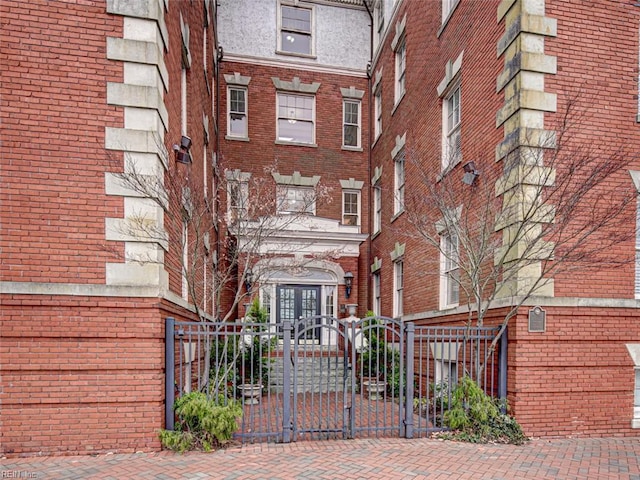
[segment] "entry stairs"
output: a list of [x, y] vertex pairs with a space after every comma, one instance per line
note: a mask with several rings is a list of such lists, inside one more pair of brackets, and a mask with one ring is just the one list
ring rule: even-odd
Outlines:
[[284, 361], [291, 361], [290, 378], [290, 393], [317, 393], [340, 392], [351, 387], [350, 372], [343, 356], [333, 355], [320, 351], [306, 351], [288, 359], [281, 356], [274, 357], [271, 362], [269, 389], [276, 393], [284, 393]]

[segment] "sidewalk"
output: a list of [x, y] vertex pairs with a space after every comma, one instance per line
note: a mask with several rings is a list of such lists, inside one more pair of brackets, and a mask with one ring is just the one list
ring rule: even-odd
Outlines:
[[168, 452], [128, 454], [111, 454], [95, 456], [12, 459], [0, 460], [0, 478], [75, 479], [217, 479], [282, 479], [429, 479], [611, 479], [640, 480], [640, 438], [609, 438], [603, 439], [535, 440], [523, 446], [476, 445], [427, 439], [363, 439], [343, 441], [318, 441], [287, 444], [263, 444], [233, 448], [208, 454], [194, 453], [179, 455]]

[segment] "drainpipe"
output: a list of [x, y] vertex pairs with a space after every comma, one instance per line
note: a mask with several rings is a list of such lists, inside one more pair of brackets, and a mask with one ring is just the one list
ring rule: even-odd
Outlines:
[[368, 103], [369, 107], [367, 141], [367, 180], [369, 192], [368, 200], [369, 208], [369, 234], [367, 242], [365, 271], [367, 279], [367, 290], [364, 297], [369, 299], [366, 306], [367, 310], [372, 309], [373, 305], [369, 296], [370, 288], [370, 269], [372, 253], [372, 240], [371, 236], [373, 231], [373, 218], [370, 216], [373, 209], [373, 190], [370, 184], [371, 174], [371, 142], [372, 138], [371, 133], [371, 120], [373, 111], [372, 106], [372, 94], [371, 90], [372, 84], [371, 80], [372, 76], [373, 44], [373, 15], [368, 5], [368, 1], [364, 0], [364, 5], [370, 18], [370, 59], [367, 66]]

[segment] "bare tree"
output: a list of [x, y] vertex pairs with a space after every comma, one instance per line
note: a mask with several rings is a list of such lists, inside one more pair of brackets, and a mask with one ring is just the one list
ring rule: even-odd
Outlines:
[[[127, 261], [143, 264], [161, 263], [168, 272], [181, 279], [182, 295], [200, 322], [218, 321], [221, 329], [223, 322], [235, 319], [242, 305], [246, 303], [256, 294], [256, 289], [243, 288], [249, 279], [252, 285], [260, 285], [268, 274], [270, 261], [284, 256], [290, 258], [290, 268], [302, 269], [310, 262], [318, 259], [321, 255], [304, 254], [304, 241], [290, 242], [291, 231], [312, 219], [310, 212], [329, 199], [330, 189], [319, 183], [307, 189], [303, 198], [297, 198], [297, 205], [284, 205], [281, 190], [287, 185], [277, 184], [273, 175], [277, 168], [277, 162], [265, 168], [261, 175], [253, 175], [216, 164], [213, 169], [214, 187], [212, 193], [203, 188], [203, 179], [192, 174], [190, 165], [179, 165], [171, 173], [142, 171], [133, 161], [126, 162], [125, 171], [116, 175], [122, 187], [149, 206], [129, 215], [126, 222], [120, 225], [121, 235], [160, 245], [170, 245], [169, 237], [178, 242], [180, 253], [168, 256], [147, 250], [129, 253]], [[205, 361], [199, 389], [206, 389], [210, 380], [211, 338], [207, 336], [204, 343]], [[159, 222], [153, 208], [164, 210], [164, 222]], [[251, 269], [259, 259], [262, 269]], [[225, 372], [215, 376], [220, 381], [226, 377]], [[340, 252], [330, 252], [322, 256], [334, 256]], [[226, 351], [218, 359], [228, 358]], [[213, 368], [226, 368], [222, 365]]]
[[[531, 296], [553, 296], [554, 278], [571, 271], [586, 271], [634, 261], [633, 249], [626, 257], [611, 255], [611, 248], [631, 241], [635, 234], [634, 210], [637, 193], [626, 170], [633, 157], [624, 145], [599, 144], [595, 141], [582, 142], [574, 135], [581, 122], [576, 99], [569, 99], [556, 129], [550, 134], [524, 139], [523, 145], [502, 160], [503, 168], [492, 177], [490, 168], [485, 172], [477, 172], [472, 164], [468, 166], [464, 184], [459, 176], [446, 172], [437, 177], [421, 168], [419, 159], [413, 158], [413, 166], [421, 175], [421, 187], [406, 199], [405, 209], [416, 236], [427, 244], [438, 257], [435, 270], [440, 274], [439, 261], [448, 263], [447, 279], [459, 292], [459, 302], [468, 306], [468, 323], [482, 326], [490, 310], [498, 304], [507, 307], [497, 335], [491, 344], [489, 355], [494, 351], [509, 322]], [[494, 164], [492, 157], [485, 165]]]

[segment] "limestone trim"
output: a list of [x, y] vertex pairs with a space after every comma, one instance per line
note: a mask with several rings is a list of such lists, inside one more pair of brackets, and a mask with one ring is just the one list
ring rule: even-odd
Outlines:
[[379, 272], [382, 267], [383, 260], [377, 257], [377, 256], [373, 258], [375, 259], [374, 260], [370, 267], [371, 273]]
[[405, 243], [401, 244], [397, 241], [394, 246], [394, 250], [390, 252], [390, 257], [392, 262], [395, 262], [404, 257], [405, 253], [406, 245]]
[[382, 177], [383, 167], [384, 166], [379, 166], [374, 168], [374, 174], [372, 177], [371, 181], [371, 185], [376, 185]]
[[353, 85], [348, 88], [340, 87], [342, 97], [344, 98], [361, 100], [364, 97], [365, 91], [356, 89]]
[[462, 51], [454, 61], [449, 60], [445, 66], [445, 75], [439, 84], [437, 88], [437, 92], [439, 97], [443, 98], [455, 81], [456, 81], [461, 69], [464, 51]]
[[407, 16], [406, 12], [402, 19], [396, 22], [396, 30], [395, 35], [391, 43], [391, 47], [393, 51], [395, 51], [399, 43], [405, 35], [406, 27]]
[[294, 171], [293, 175], [282, 175], [273, 171], [272, 176], [275, 182], [280, 185], [298, 186], [309, 187], [315, 187], [318, 183], [321, 177], [319, 175], [315, 175], [311, 177], [306, 177], [301, 175], [299, 171]]
[[157, 43], [127, 39], [107, 37], [107, 59], [112, 60], [133, 63], [153, 65], [157, 66], [164, 87], [165, 93], [169, 89], [169, 76], [162, 52]]
[[138, 18], [157, 22], [158, 31], [162, 41], [162, 46], [165, 51], [168, 49], [168, 40], [169, 36], [167, 27], [164, 18], [164, 13], [168, 8], [166, 1], [158, 0], [141, 0], [137, 1], [123, 0], [107, 0], [107, 4], [106, 9], [107, 13], [133, 18]]
[[247, 172], [243, 172], [238, 169], [233, 170], [227, 169], [225, 172], [225, 177], [227, 181], [248, 182], [251, 177], [251, 173]]
[[395, 159], [400, 151], [405, 147], [406, 143], [406, 131], [402, 136], [398, 135], [396, 137], [395, 142], [395, 146], [391, 152], [391, 159]]
[[[166, 291], [168, 287], [168, 275], [164, 268], [164, 253], [168, 248], [167, 234], [164, 229], [164, 215], [167, 204], [158, 204], [127, 184], [126, 175], [139, 175], [150, 182], [162, 184], [164, 172], [168, 169], [169, 154], [164, 144], [164, 137], [168, 128], [168, 112], [163, 98], [169, 87], [169, 77], [164, 57], [168, 47], [168, 32], [164, 17], [168, 6], [166, 0], [141, 0], [133, 2], [126, 0], [106, 0], [106, 13], [123, 16], [123, 38], [107, 37], [106, 57], [111, 61], [122, 62], [124, 74], [122, 83], [108, 82], [106, 88], [107, 103], [124, 109], [124, 125], [120, 127], [105, 127], [105, 149], [124, 152], [124, 173], [105, 172], [105, 194], [123, 197], [125, 208], [123, 218], [105, 218], [105, 240], [124, 243], [124, 263], [105, 263], [107, 286], [153, 286], [159, 291]], [[188, 37], [188, 29], [181, 18], [183, 41]]]
[[[572, 308], [576, 307], [595, 308], [604, 308], [627, 309], [631, 310], [640, 309], [640, 300], [626, 299], [594, 298], [563, 297], [558, 298], [543, 296], [532, 296], [522, 301], [522, 307], [528, 307], [539, 306], [545, 308], [557, 307], [562, 308]], [[409, 321], [433, 319], [436, 322], [442, 322], [442, 318], [449, 316], [454, 319], [456, 314], [468, 313], [469, 309], [467, 305], [461, 305], [453, 309], [445, 312], [437, 310], [425, 311], [407, 315], [405, 319]], [[498, 309], [508, 307], [518, 303], [523, 299], [520, 297], [509, 297], [511, 298], [496, 299], [490, 307], [490, 310]]]
[[377, 91], [380, 86], [382, 79], [383, 71], [383, 67], [382, 67], [376, 71], [374, 76], [374, 80], [372, 86], [372, 92], [373, 92]]
[[640, 344], [625, 344], [634, 363], [635, 388], [634, 395], [634, 410], [630, 428], [640, 429]]
[[362, 190], [362, 189], [364, 185], [364, 181], [358, 181], [353, 178], [349, 178], [348, 180], [340, 180], [341, 188], [343, 189], [358, 190]]
[[247, 87], [251, 80], [251, 76], [242, 76], [239, 72], [235, 72], [232, 74], [224, 74], [225, 81], [229, 85], [238, 85]]
[[[496, 113], [496, 128], [503, 127], [504, 139], [495, 146], [495, 161], [505, 160], [505, 175], [495, 182], [496, 195], [501, 198], [504, 212], [503, 221], [496, 225], [496, 232], [502, 232], [503, 246], [496, 254], [496, 261], [517, 262], [523, 258], [525, 265], [515, 279], [500, 286], [497, 297], [513, 297], [527, 291], [532, 281], [541, 275], [543, 265], [538, 261], [553, 256], [554, 244], [542, 242], [534, 248], [535, 254], [524, 244], [511, 245], [512, 232], [524, 222], [545, 223], [552, 222], [556, 213], [552, 204], [540, 209], [538, 218], [524, 218], [522, 212], [528, 210], [527, 205], [537, 196], [527, 194], [554, 183], [555, 172], [545, 167], [543, 150], [556, 147], [556, 133], [544, 128], [545, 113], [557, 111], [557, 94], [545, 91], [544, 75], [554, 75], [557, 71], [557, 58], [544, 53], [545, 38], [557, 37], [558, 21], [545, 15], [545, 0], [502, 0], [497, 8], [497, 22], [504, 22], [504, 32], [496, 45], [497, 56], [505, 61], [503, 69], [496, 79], [496, 92], [504, 94], [504, 104]], [[553, 297], [554, 292], [553, 280], [548, 280], [535, 294]]]
[[3, 295], [41, 295], [72, 296], [111, 297], [159, 297], [161, 293], [157, 286], [139, 286], [117, 285], [89, 284], [57, 283], [35, 282], [0, 282], [0, 290]]
[[316, 94], [321, 85], [319, 82], [314, 82], [310, 84], [306, 84], [301, 82], [299, 77], [293, 77], [292, 82], [281, 80], [277, 77], [272, 77], [273, 84], [277, 90], [289, 91], [308, 94]]
[[334, 74], [365, 79], [367, 78], [367, 73], [365, 69], [351, 69], [342, 67], [318, 65], [308, 62], [303, 62], [299, 57], [295, 60], [288, 61], [284, 58], [276, 60], [246, 55], [230, 54], [225, 53], [224, 60], [233, 63], [247, 64], [253, 66], [257, 65], [280, 68], [288, 68], [303, 69], [309, 72]]

